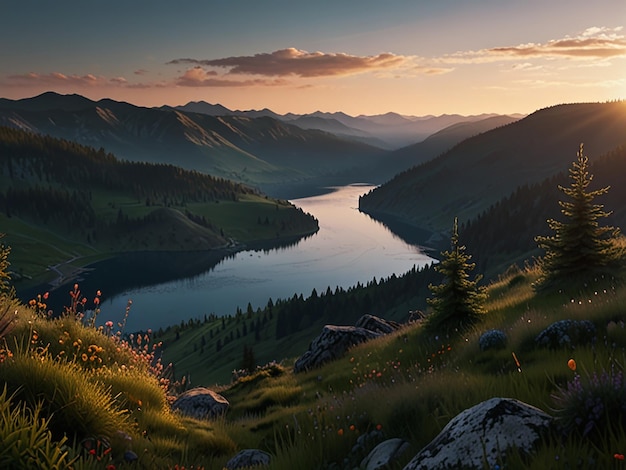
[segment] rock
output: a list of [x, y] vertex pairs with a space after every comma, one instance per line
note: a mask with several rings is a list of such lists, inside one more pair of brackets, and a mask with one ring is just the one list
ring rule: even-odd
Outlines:
[[228, 470], [232, 470], [260, 466], [268, 466], [270, 462], [270, 455], [258, 449], [244, 449], [237, 454], [226, 463], [225, 466]]
[[390, 321], [369, 314], [365, 314], [356, 322], [355, 326], [383, 334], [388, 334], [394, 332], [400, 328], [400, 324], [396, 322]]
[[376, 446], [360, 464], [360, 468], [364, 470], [375, 470], [386, 469], [405, 452], [410, 448], [409, 443], [399, 438], [393, 438], [385, 441]]
[[329, 361], [334, 360], [342, 356], [350, 347], [380, 336], [382, 334], [362, 328], [350, 326], [342, 326], [326, 325], [323, 329], [321, 334], [311, 342], [308, 350], [295, 362], [294, 369], [296, 373], [312, 369], [321, 365]]
[[436, 438], [410, 461], [403, 470], [449, 469], [458, 468], [478, 469], [493, 468], [509, 449], [514, 447], [524, 454], [530, 453], [535, 445], [551, 427], [552, 417], [534, 407], [514, 399], [502, 398], [492, 398], [464, 411], [451, 420]]
[[130, 463], [135, 462], [138, 460], [138, 455], [134, 452], [130, 450], [126, 450], [124, 454], [124, 459], [125, 461]]
[[229, 402], [221, 395], [209, 389], [202, 387], [196, 387], [185, 392], [178, 396], [171, 406], [173, 410], [179, 410], [183, 415], [199, 419], [210, 419], [225, 414], [229, 407]]

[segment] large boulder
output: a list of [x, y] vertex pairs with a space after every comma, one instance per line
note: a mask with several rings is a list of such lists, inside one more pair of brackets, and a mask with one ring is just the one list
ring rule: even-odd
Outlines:
[[258, 449], [244, 449], [237, 454], [225, 464], [225, 469], [232, 470], [262, 466], [268, 466], [270, 462], [270, 455]]
[[364, 328], [371, 331], [378, 332], [384, 334], [388, 334], [394, 332], [400, 328], [400, 324], [393, 321], [389, 321], [373, 315], [365, 314], [355, 323], [356, 327]]
[[550, 428], [553, 418], [539, 409], [514, 399], [502, 398], [492, 398], [464, 411], [451, 420], [434, 440], [420, 452], [405, 466], [404, 470], [453, 469], [460, 468], [475, 469], [494, 468], [507, 451], [514, 448], [525, 454], [529, 454], [537, 443]]
[[321, 334], [311, 342], [308, 350], [295, 362], [294, 369], [296, 373], [312, 369], [320, 366], [325, 363], [340, 357], [350, 348], [355, 345], [372, 339], [381, 336], [381, 333], [376, 332], [363, 328], [351, 326], [344, 326], [326, 325], [323, 329]]
[[225, 414], [229, 407], [229, 402], [221, 395], [207, 388], [201, 387], [196, 387], [185, 392], [178, 396], [171, 406], [172, 409], [180, 411], [183, 415], [199, 419], [211, 419]]

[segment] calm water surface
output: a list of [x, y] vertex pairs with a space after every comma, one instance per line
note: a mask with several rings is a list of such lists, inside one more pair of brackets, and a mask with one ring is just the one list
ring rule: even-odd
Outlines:
[[348, 288], [360, 282], [364, 284], [375, 278], [385, 278], [394, 273], [400, 275], [416, 266], [420, 267], [432, 261], [419, 247], [408, 244], [396, 236], [384, 226], [358, 210], [358, 197], [373, 188], [366, 185], [352, 185], [336, 188], [331, 192], [323, 195], [292, 200], [295, 205], [312, 214], [319, 220], [320, 231], [290, 247], [269, 250], [243, 251], [214, 265], [201, 274], [179, 280], [130, 289], [107, 300], [106, 291], [98, 324], [107, 320], [120, 321], [130, 298], [133, 302], [125, 331], [151, 328], [155, 329], [213, 313], [220, 315], [234, 314], [238, 306], [245, 311], [249, 301], [254, 309], [266, 306], [268, 299], [289, 298], [296, 294], [308, 297], [314, 288], [320, 293], [330, 287], [334, 290], [336, 286]]

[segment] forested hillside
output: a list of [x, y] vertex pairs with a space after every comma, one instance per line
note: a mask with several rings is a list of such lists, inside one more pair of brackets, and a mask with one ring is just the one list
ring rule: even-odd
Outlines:
[[603, 103], [588, 103], [561, 105], [540, 110], [518, 121], [465, 140], [449, 151], [435, 159], [401, 173], [390, 181], [361, 198], [360, 209], [375, 216], [393, 216], [418, 227], [436, 232], [448, 230], [455, 215], [462, 223], [470, 220], [522, 185], [538, 183], [566, 169], [581, 142], [593, 162], [598, 156], [626, 143], [626, 101]]
[[[565, 170], [539, 183], [530, 185], [526, 184], [519, 187], [509, 195], [496, 203], [473, 219], [466, 222], [460, 227], [460, 236], [477, 263], [477, 270], [489, 276], [503, 271], [513, 262], [521, 263], [541, 254], [535, 241], [535, 236], [548, 234], [550, 230], [546, 222], [549, 218], [559, 219], [559, 201], [562, 195], [558, 188], [567, 184], [569, 173]], [[620, 227], [626, 227], [626, 188], [623, 183], [623, 176], [626, 172], [626, 146], [621, 146], [606, 154], [595, 158], [590, 157], [590, 172], [593, 176], [592, 190], [610, 186], [607, 194], [599, 198], [598, 203], [604, 205], [606, 210], [612, 213], [606, 223]]]
[[168, 165], [121, 161], [109, 153], [67, 141], [0, 126], [0, 200], [2, 231], [7, 233], [17, 259], [22, 261], [29, 256], [27, 247], [33, 238], [46, 240], [53, 234], [78, 246], [89, 246], [96, 252], [117, 252], [143, 250], [202, 250], [220, 248], [251, 240], [278, 239], [311, 233], [317, 230], [317, 220], [285, 201], [274, 200], [245, 185]]

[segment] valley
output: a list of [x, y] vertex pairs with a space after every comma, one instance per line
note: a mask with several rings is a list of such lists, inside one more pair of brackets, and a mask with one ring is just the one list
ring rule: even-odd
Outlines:
[[[576, 363], [603, 371], [604, 364], [621, 365], [623, 350], [623, 257], [581, 288], [565, 283], [559, 291], [537, 291], [542, 271], [535, 237], [548, 235], [546, 219], [559, 216], [560, 187], [567, 186], [572, 139], [584, 137], [595, 188], [612, 187], [600, 200], [609, 209], [608, 222], [618, 226], [626, 223], [626, 197], [620, 177], [626, 169], [624, 102], [561, 105], [541, 110], [524, 118], [492, 117], [477, 122], [455, 123], [408, 147], [392, 150], [305, 129], [296, 130], [267, 116], [199, 117], [169, 110], [161, 117], [193, 131], [183, 133], [185, 142], [206, 152], [217, 142], [232, 150], [233, 133], [240, 136], [235, 166], [253, 156], [252, 185], [220, 150], [220, 175], [207, 174], [208, 167], [183, 168], [170, 161], [121, 160], [114, 153], [34, 130], [33, 122], [56, 122], [45, 108], [40, 116], [29, 101], [32, 114], [13, 114], [0, 129], [0, 233], [6, 230], [15, 287], [40, 289], [42, 281], [61, 284], [47, 294], [30, 290], [21, 301], [7, 297], [0, 327], [11, 308], [22, 318], [9, 328], [8, 339], [33, 344], [15, 360], [0, 358], [0, 376], [14, 388], [19, 377], [40, 374], [41, 354], [55, 354], [52, 369], [70, 384], [74, 376], [65, 362], [87, 369], [117, 393], [108, 406], [129, 410], [142, 434], [131, 431], [133, 446], [153, 449], [139, 459], [143, 468], [180, 462], [222, 467], [238, 448], [258, 448], [272, 456], [272, 468], [293, 468], [306, 462], [320, 468], [363, 459], [366, 451], [354, 448], [360, 436], [400, 439], [423, 449], [455, 415], [495, 396], [510, 396], [542, 410], [564, 395]], [[434, 331], [429, 326], [434, 288], [447, 278], [436, 266], [456, 251], [467, 249], [485, 298], [485, 312], [468, 328]], [[295, 372], [294, 364], [315, 347], [321, 331], [352, 329], [367, 313], [386, 320], [398, 330], [359, 344], [314, 369]], [[580, 444], [575, 429], [570, 439], [552, 433], [537, 445], [532, 463], [552, 461], [556, 451], [567, 461], [590, 456], [608, 466], [614, 449], [624, 445], [623, 436], [603, 420], [598, 430], [608, 448]], [[172, 413], [163, 390], [175, 397], [196, 386], [209, 387], [230, 403], [226, 418], [207, 422]], [[564, 322], [590, 321], [604, 342], [588, 344], [582, 335], [576, 348], [543, 349], [536, 340]], [[504, 348], [483, 351], [483, 337], [494, 331], [508, 339]], [[525, 468], [527, 456], [510, 451], [505, 455], [512, 468]], [[187, 436], [186, 442], [163, 447], [155, 444], [168, 435]], [[62, 102], [70, 115], [86, 103], [75, 96]], [[98, 121], [118, 122], [120, 114], [105, 111], [99, 102]], [[217, 134], [198, 124], [213, 120], [227, 126]], [[63, 404], [63, 416], [51, 422], [58, 427], [76, 408]], [[90, 393], [91, 379], [81, 382], [80, 398]], [[218, 291], [224, 287], [229, 304], [219, 307]], [[622, 255], [626, 244], [620, 234], [613, 243]], [[397, 467], [410, 464], [411, 454], [397, 457]], [[450, 233], [458, 234], [463, 246], [451, 245]], [[49, 319], [50, 308], [67, 315]], [[112, 274], [101, 284], [97, 277], [105, 271]], [[128, 105], [107, 103], [109, 111]], [[107, 134], [83, 130], [83, 136]]]

